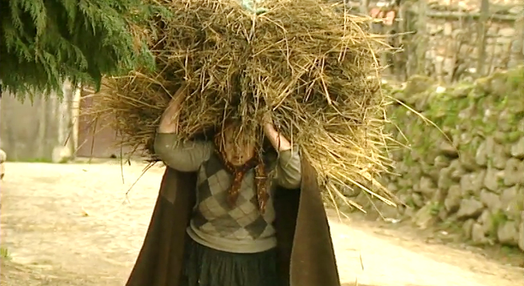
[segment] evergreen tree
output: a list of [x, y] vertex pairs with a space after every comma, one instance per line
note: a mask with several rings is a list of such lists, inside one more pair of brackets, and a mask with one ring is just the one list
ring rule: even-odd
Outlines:
[[153, 67], [154, 59], [140, 35], [151, 16], [157, 13], [168, 13], [160, 7], [149, 4], [142, 0], [0, 0], [1, 25], [0, 30], [0, 79], [5, 90], [15, 93], [20, 99], [35, 92], [46, 94], [52, 91], [60, 92], [64, 80], [69, 80], [76, 84], [93, 84], [98, 88], [103, 75], [115, 75], [125, 73], [140, 66]]

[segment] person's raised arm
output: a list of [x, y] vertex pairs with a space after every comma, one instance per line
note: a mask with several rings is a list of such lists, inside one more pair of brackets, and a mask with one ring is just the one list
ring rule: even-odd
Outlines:
[[155, 139], [154, 146], [156, 155], [168, 166], [176, 170], [184, 172], [190, 172], [197, 171], [200, 166], [211, 157], [213, 145], [208, 142], [203, 142], [191, 141], [181, 142], [179, 135], [179, 124], [180, 108], [183, 101], [185, 99], [187, 91], [183, 86], [175, 95], [162, 115]]
[[276, 182], [281, 186], [288, 189], [295, 189], [300, 187], [302, 174], [301, 169], [301, 160], [298, 148], [292, 146], [291, 142], [281, 134], [275, 128], [270, 114], [265, 114], [263, 121], [263, 129], [266, 136], [274, 148], [278, 153], [278, 160], [276, 166]]

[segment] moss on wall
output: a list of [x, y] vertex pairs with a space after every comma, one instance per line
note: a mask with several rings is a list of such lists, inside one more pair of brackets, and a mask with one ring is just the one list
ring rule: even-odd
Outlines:
[[406, 207], [398, 207], [399, 215], [410, 216], [416, 224], [420, 217], [432, 216], [437, 221], [451, 222], [461, 225], [465, 236], [477, 243], [499, 243], [524, 249], [524, 66], [507, 72], [499, 72], [471, 83], [461, 83], [446, 87], [439, 87], [428, 78], [416, 77], [409, 80], [403, 89], [384, 88], [396, 99], [410, 108], [398, 103], [390, 105], [388, 112], [392, 124], [387, 128], [396, 140], [409, 148], [398, 148], [391, 153], [397, 175], [384, 177], [382, 181], [406, 203]]

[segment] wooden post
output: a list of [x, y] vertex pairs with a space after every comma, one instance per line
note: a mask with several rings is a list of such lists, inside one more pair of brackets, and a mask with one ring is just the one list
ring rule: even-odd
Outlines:
[[522, 32], [521, 36], [522, 52], [522, 56], [524, 59], [524, 10], [522, 15], [521, 22]]
[[360, 13], [364, 15], [367, 15], [368, 13], [369, 4], [369, 0], [360, 0]]
[[417, 74], [424, 75], [425, 73], [426, 60], [427, 42], [427, 25], [426, 27], [427, 19], [427, 0], [419, 0], [419, 13], [417, 23], [417, 44], [416, 42], [417, 48]]
[[520, 63], [524, 62], [524, 12], [515, 22], [515, 37], [514, 35], [515, 46], [511, 56], [509, 56], [513, 58], [514, 63]]
[[396, 54], [395, 60], [397, 79], [400, 81], [407, 81], [407, 62], [406, 51], [407, 47], [405, 46], [406, 42], [406, 38], [407, 38], [405, 33], [407, 30], [405, 7], [400, 3], [398, 6], [398, 14], [397, 18], [400, 20], [396, 22], [397, 27], [398, 39], [397, 43], [398, 43], [402, 50], [398, 51], [397, 56]]
[[479, 76], [485, 75], [485, 71], [486, 43], [487, 21], [489, 17], [489, 0], [481, 0], [481, 7], [480, 16], [478, 21], [477, 42], [478, 61], [477, 66], [477, 72]]

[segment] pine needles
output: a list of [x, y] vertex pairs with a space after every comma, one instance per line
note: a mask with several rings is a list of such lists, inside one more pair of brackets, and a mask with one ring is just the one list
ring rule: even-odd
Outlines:
[[181, 85], [187, 85], [190, 93], [182, 105], [181, 125], [183, 138], [191, 138], [197, 131], [221, 124], [225, 117], [234, 116], [240, 117], [246, 130], [251, 130], [260, 122], [261, 114], [270, 109], [279, 128], [285, 135], [300, 146], [302, 153], [319, 174], [319, 181], [332, 201], [342, 201], [352, 205], [339, 191], [341, 186], [373, 187], [371, 193], [389, 203], [392, 196], [373, 179], [376, 175], [386, 170], [388, 161], [382, 154], [382, 148], [387, 137], [383, 133], [385, 99], [381, 93], [375, 51], [385, 46], [378, 38], [366, 32], [367, 19], [335, 11], [337, 7], [314, 0], [276, 0], [263, 2], [268, 13], [255, 15], [241, 8], [237, 1], [217, 0], [160, 0], [156, 2], [172, 11], [173, 18], [156, 17], [155, 29], [149, 43], [159, 69], [155, 73], [135, 72], [128, 77], [108, 79], [100, 94], [95, 95], [99, 114], [112, 113], [117, 120], [113, 123], [126, 146], [147, 151], [146, 155], [154, 158], [151, 147], [159, 118], [171, 97]]
[[70, 80], [74, 83], [82, 83], [99, 85], [103, 75], [113, 75], [124, 74], [137, 67], [153, 67], [155, 61], [146, 46], [134, 32], [133, 26], [144, 25], [152, 14], [162, 12], [158, 6], [148, 5], [138, 0], [0, 0], [1, 13], [0, 34], [0, 78], [5, 89], [22, 97], [29, 93], [37, 91], [45, 93], [62, 90], [62, 85], [65, 80]]

